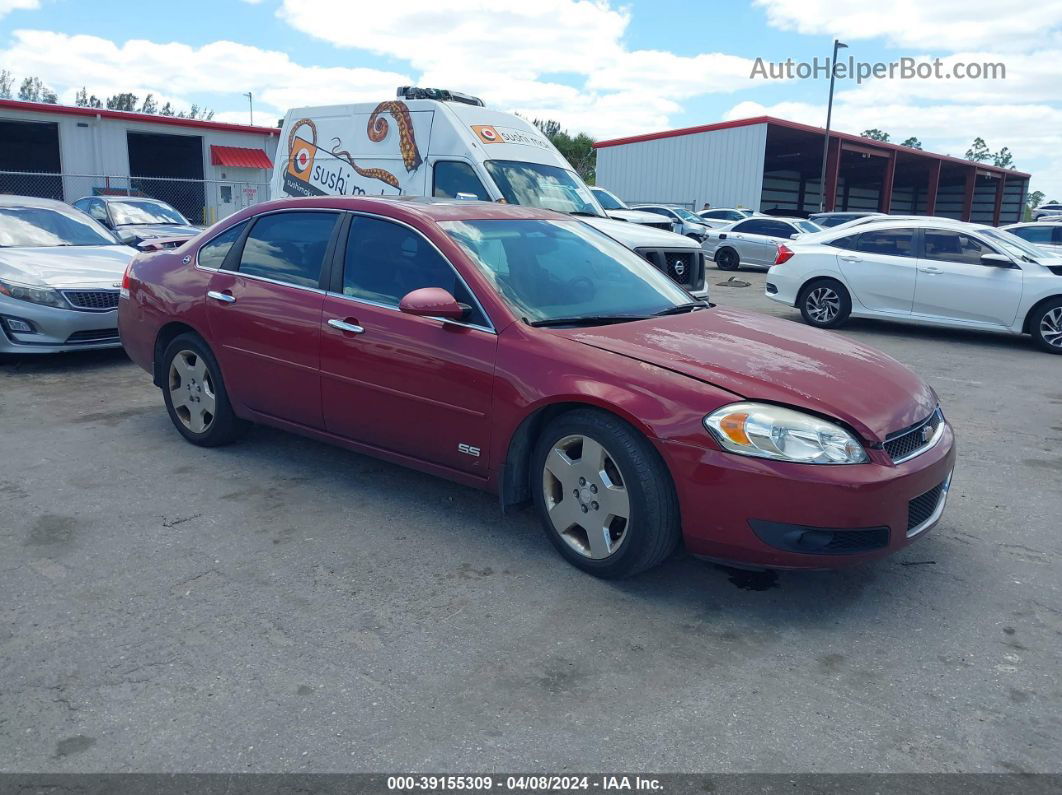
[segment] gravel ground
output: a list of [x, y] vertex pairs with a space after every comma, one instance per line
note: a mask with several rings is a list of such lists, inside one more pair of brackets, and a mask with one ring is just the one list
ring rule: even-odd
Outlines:
[[[859, 321], [838, 333], [873, 344], [914, 368], [934, 385], [959, 436], [960, 455], [948, 511], [933, 533], [890, 560], [843, 572], [744, 576], [682, 555], [630, 582], [600, 582], [575, 570], [556, 556], [527, 508], [501, 515], [495, 497], [273, 430], [257, 429], [233, 447], [205, 451], [184, 443], [169, 424], [157, 389], [120, 351], [0, 363], [3, 468], [0, 472], [0, 771], [484, 771], [495, 770], [814, 771], [1062, 771], [1062, 598], [1061, 593], [1062, 359], [1037, 352], [1023, 339]], [[713, 300], [795, 319], [798, 313], [762, 297], [763, 274], [709, 272]]]

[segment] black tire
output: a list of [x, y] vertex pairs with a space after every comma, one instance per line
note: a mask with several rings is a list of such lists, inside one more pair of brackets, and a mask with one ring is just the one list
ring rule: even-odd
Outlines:
[[1055, 354], [1062, 354], [1062, 337], [1058, 336], [1062, 331], [1062, 298], [1055, 298], [1038, 307], [1029, 319], [1029, 330], [1034, 341], [1041, 350]]
[[[643, 435], [615, 416], [595, 409], [578, 409], [562, 415], [548, 425], [536, 442], [531, 472], [533, 498], [546, 535], [563, 557], [575, 566], [595, 576], [608, 579], [631, 576], [661, 563], [675, 550], [681, 538], [681, 524], [677, 497], [669, 471], [657, 452]], [[587, 538], [586, 531], [575, 525], [565, 532], [568, 540], [554, 526], [547, 504], [546, 462], [556, 446], [571, 437], [585, 437], [601, 445], [614, 470], [607, 463], [603, 470], [614, 482], [618, 473], [629, 508], [623, 531], [615, 541], [618, 545], [607, 556], [596, 559], [589, 556], [589, 539], [584, 552], [576, 551], [572, 537]], [[577, 502], [581, 499], [560, 487], [564, 497]], [[588, 516], [598, 512], [597, 503], [593, 501], [593, 509]], [[615, 530], [606, 524], [603, 528], [606, 534]], [[600, 488], [608, 488], [603, 479]], [[553, 479], [554, 488], [560, 481]]]
[[728, 247], [723, 248], [716, 252], [714, 259], [719, 269], [727, 271], [735, 271], [739, 269], [740, 265], [740, 257], [734, 249]]
[[[185, 333], [174, 338], [165, 349], [161, 362], [164, 400], [167, 411], [175, 427], [188, 442], [203, 447], [216, 447], [234, 442], [246, 429], [246, 423], [234, 415], [216, 359], [205, 342], [197, 334]], [[175, 406], [174, 394], [183, 395], [186, 388], [191, 399], [200, 401], [192, 406], [202, 407], [213, 393], [214, 409], [208, 421], [204, 419], [205, 415], [197, 415], [206, 426], [196, 431], [187, 406]], [[179, 356], [186, 366], [198, 367], [202, 364], [206, 377], [184, 381], [175, 370], [175, 361]]]
[[849, 317], [852, 307], [850, 294], [841, 283], [833, 279], [817, 279], [807, 284], [801, 289], [797, 303], [805, 323], [818, 328], [830, 329], [840, 327]]

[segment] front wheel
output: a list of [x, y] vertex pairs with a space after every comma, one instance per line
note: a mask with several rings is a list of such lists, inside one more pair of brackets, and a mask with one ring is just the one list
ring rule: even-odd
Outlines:
[[235, 440], [246, 425], [234, 415], [216, 360], [205, 342], [195, 334], [181, 334], [168, 345], [163, 355], [165, 379], [163, 390], [166, 408], [173, 424], [185, 439], [198, 446], [211, 447], [227, 444]]
[[719, 269], [729, 271], [738, 270], [740, 264], [740, 260], [736, 251], [730, 248], [723, 248], [715, 256], [715, 261]]
[[618, 578], [636, 574], [660, 563], [673, 552], [681, 536], [678, 504], [670, 474], [653, 446], [633, 428], [612, 415], [592, 409], [571, 411], [551, 423], [537, 441], [532, 472], [537, 482], [532, 484], [536, 506], [548, 537], [561, 554], [575, 566], [600, 578]]
[[1047, 352], [1057, 354], [1062, 354], [1062, 299], [1055, 299], [1039, 309], [1030, 320], [1030, 329], [1032, 336], [1038, 347]]
[[807, 324], [820, 328], [835, 328], [841, 325], [851, 313], [851, 298], [846, 288], [836, 280], [825, 279], [809, 283], [801, 292], [798, 302], [803, 319]]

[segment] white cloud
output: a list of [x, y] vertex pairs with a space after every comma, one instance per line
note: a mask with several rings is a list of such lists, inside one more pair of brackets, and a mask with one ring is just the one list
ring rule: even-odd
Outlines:
[[882, 37], [895, 46], [923, 49], [933, 52], [952, 52], [982, 48], [997, 51], [1019, 51], [1030, 45], [1043, 46], [1050, 40], [1062, 45], [1062, 3], [1052, 0], [1002, 4], [996, 0], [896, 0], [880, 3], [856, 3], [849, 0], [753, 0], [757, 5], [765, 9], [768, 21], [772, 26], [805, 34], [834, 35], [846, 42]]
[[369, 101], [392, 95], [396, 86], [410, 81], [408, 75], [366, 68], [308, 67], [293, 62], [287, 54], [221, 40], [199, 47], [176, 43], [162, 44], [144, 40], [130, 40], [121, 45], [99, 37], [34, 30], [16, 30], [11, 46], [0, 52], [0, 66], [20, 76], [35, 75], [59, 92], [62, 101], [70, 102], [79, 88], [85, 85], [90, 92], [102, 97], [127, 90], [141, 97], [151, 92], [163, 102], [169, 100], [184, 108], [205, 91], [237, 95], [253, 90], [257, 109], [268, 115], [270, 123], [290, 106], [333, 103], [339, 98], [349, 101]]
[[11, 12], [17, 10], [34, 10], [40, 8], [40, 0], [0, 0], [0, 19]]

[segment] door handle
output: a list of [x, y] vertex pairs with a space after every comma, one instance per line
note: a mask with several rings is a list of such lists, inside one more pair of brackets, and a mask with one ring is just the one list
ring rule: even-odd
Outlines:
[[939, 274], [942, 272], [940, 268], [930, 266], [928, 267], [923, 267], [919, 269], [921, 272], [929, 274]]
[[845, 262], [861, 262], [863, 258], [859, 257], [850, 255], [839, 256], [839, 259]]
[[236, 302], [236, 298], [229, 294], [212, 290], [207, 292], [207, 297], [218, 301], [222, 303], [231, 304]]
[[329, 319], [327, 322], [330, 327], [346, 332], [356, 334], [361, 334], [365, 331], [364, 327], [338, 319]]

